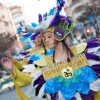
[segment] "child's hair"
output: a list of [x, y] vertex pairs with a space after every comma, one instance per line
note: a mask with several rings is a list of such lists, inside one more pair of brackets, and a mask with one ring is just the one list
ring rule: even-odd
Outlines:
[[46, 47], [44, 43], [43, 42], [44, 54], [45, 56], [47, 53]]

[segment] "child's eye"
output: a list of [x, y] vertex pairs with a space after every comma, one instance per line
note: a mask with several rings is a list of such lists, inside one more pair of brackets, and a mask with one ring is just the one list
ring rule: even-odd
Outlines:
[[48, 36], [48, 38], [51, 38], [51, 36]]

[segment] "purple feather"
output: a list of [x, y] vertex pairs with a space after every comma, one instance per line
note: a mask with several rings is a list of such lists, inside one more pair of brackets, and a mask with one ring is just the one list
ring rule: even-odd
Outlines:
[[21, 28], [23, 26], [21, 22], [20, 23]]
[[[81, 94], [81, 96], [82, 100], [94, 100], [94, 93], [91, 89], [88, 94], [88, 95]], [[72, 100], [73, 100], [73, 99], [72, 98]]]
[[62, 18], [63, 18], [68, 22], [69, 26], [70, 26], [72, 22], [69, 18], [70, 17], [64, 17], [66, 16], [58, 15], [60, 16], [55, 16], [55, 18], [51, 21], [50, 26], [54, 26], [54, 24], [58, 23], [58, 21]]
[[51, 100], [59, 100], [58, 95], [58, 91], [57, 93], [51, 94], [49, 95], [51, 96]]
[[42, 15], [40, 13], [38, 16], [38, 22], [41, 23], [42, 21]]
[[39, 32], [36, 33], [32, 35], [31, 36], [31, 40], [33, 40], [41, 33]]
[[21, 55], [25, 55], [29, 54], [29, 52], [20, 52]]
[[[96, 55], [92, 53], [87, 53], [85, 54], [87, 59], [90, 60], [100, 61], [100, 60], [99, 56]], [[100, 78], [99, 73], [100, 75], [100, 64], [96, 64], [92, 66], [90, 66], [95, 72], [98, 78], [99, 76]]]
[[[92, 66], [93, 70], [99, 71], [100, 72], [100, 64], [96, 64], [98, 65], [94, 65]], [[100, 73], [99, 73], [99, 74], [100, 74]]]
[[100, 57], [97, 55], [93, 53], [87, 53], [85, 54], [88, 60], [91, 60], [100, 61]]
[[45, 81], [42, 75], [36, 80], [35, 81], [33, 85], [34, 86], [38, 84], [42, 84], [46, 82]]
[[98, 78], [100, 78], [100, 64], [95, 65], [91, 66], [91, 67], [95, 72]]
[[35, 81], [33, 85], [33, 86], [38, 85], [37, 88], [40, 89], [43, 85], [45, 82], [45, 81], [42, 75], [36, 80]]
[[99, 41], [96, 39], [92, 39], [88, 41], [87, 42], [87, 49], [90, 48], [92, 48], [100, 46]]

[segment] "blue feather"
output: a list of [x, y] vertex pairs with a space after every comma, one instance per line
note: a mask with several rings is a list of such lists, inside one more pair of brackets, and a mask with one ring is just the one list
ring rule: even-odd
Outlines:
[[55, 8], [51, 8], [53, 9], [50, 9], [50, 11], [48, 15], [53, 15], [55, 10]]
[[31, 23], [32, 27], [36, 28], [35, 27], [38, 25], [35, 23]]
[[61, 11], [63, 6], [64, 6], [65, 2], [64, 0], [57, 0], [57, 6], [58, 10], [56, 14], [57, 17]]

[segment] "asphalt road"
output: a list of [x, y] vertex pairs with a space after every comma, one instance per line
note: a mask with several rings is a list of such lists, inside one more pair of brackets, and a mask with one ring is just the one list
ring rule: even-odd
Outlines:
[[[12, 86], [11, 91], [7, 88], [8, 89], [3, 90], [0, 94], [0, 100], [18, 100], [16, 92], [14, 86], [13, 88]], [[28, 86], [25, 86], [21, 88], [24, 92], [26, 90]]]
[[[8, 89], [3, 90], [0, 94], [0, 100], [18, 100], [16, 92], [14, 86], [13, 88], [12, 86], [11, 91], [7, 88]], [[21, 87], [22, 91], [24, 91], [24, 92], [28, 90], [29, 91], [30, 91], [29, 86], [28, 84], [27, 86]], [[42, 100], [44, 99], [39, 99], [36, 97], [35, 96], [33, 100]], [[34, 93], [33, 92], [33, 94], [34, 94]]]

